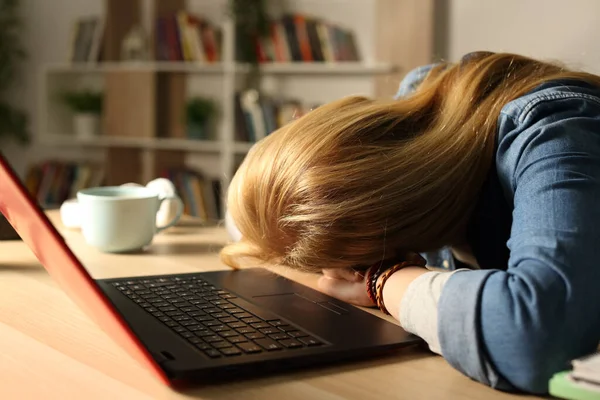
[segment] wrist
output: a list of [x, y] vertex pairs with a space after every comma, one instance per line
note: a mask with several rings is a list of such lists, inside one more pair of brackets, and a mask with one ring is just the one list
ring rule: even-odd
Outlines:
[[403, 296], [411, 283], [417, 278], [428, 271], [425, 267], [412, 265], [400, 269], [394, 272], [383, 282], [384, 276], [379, 276], [377, 283], [378, 286], [383, 285], [378, 293], [380, 293], [381, 301], [383, 310], [386, 310], [388, 313], [397, 318]]

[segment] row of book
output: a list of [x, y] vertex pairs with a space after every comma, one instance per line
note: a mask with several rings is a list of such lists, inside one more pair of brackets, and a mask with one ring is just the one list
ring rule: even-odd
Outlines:
[[53, 208], [58, 207], [67, 199], [76, 197], [77, 192], [85, 188], [98, 186], [102, 185], [104, 178], [104, 171], [100, 165], [89, 163], [83, 163], [48, 160], [31, 166], [26, 173], [25, 182], [28, 191], [38, 202], [43, 208]]
[[311, 110], [319, 106], [319, 104], [314, 104], [308, 105], [296, 99], [278, 98], [262, 94], [258, 95], [251, 91], [236, 93], [235, 100], [235, 138], [237, 141], [250, 142], [256, 142], [295, 119], [299, 118]]
[[244, 98], [243, 94], [239, 94], [236, 98], [236, 140], [251, 142], [256, 142], [295, 119], [299, 118], [311, 110], [319, 106], [318, 104], [308, 105], [297, 99], [289, 98], [278, 98], [266, 95], [262, 95], [254, 101], [249, 101]]
[[[328, 21], [301, 14], [286, 14], [281, 19], [270, 21], [270, 33], [265, 37], [259, 39], [256, 47], [258, 59], [260, 63], [277, 62], [340, 62], [357, 61], [361, 59], [353, 32]], [[241, 50], [238, 46], [238, 61], [241, 57]], [[244, 34], [238, 31], [238, 35]], [[238, 39], [236, 43], [242, 43]]]
[[104, 29], [104, 22], [102, 18], [95, 16], [88, 16], [76, 19], [73, 25], [71, 33], [69, 61], [74, 62], [96, 62], [100, 60], [101, 48], [101, 44], [103, 39]]
[[221, 54], [222, 32], [220, 28], [210, 23], [206, 18], [184, 11], [180, 11], [171, 15], [157, 18], [155, 27], [156, 31], [155, 41], [156, 59], [162, 61], [189, 61], [211, 63], [221, 61]]
[[217, 221], [222, 217], [221, 210], [221, 186], [220, 181], [207, 178], [197, 171], [192, 169], [166, 169], [161, 172], [160, 176], [170, 180], [176, 187], [177, 193], [184, 203], [184, 214], [187, 215], [197, 217], [206, 222], [213, 222]]

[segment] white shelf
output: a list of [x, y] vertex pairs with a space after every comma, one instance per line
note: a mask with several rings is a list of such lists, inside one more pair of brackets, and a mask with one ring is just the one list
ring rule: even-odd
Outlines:
[[46, 72], [59, 73], [98, 73], [121, 72], [170, 72], [193, 73], [207, 73], [220, 74], [226, 72], [223, 63], [215, 63], [207, 64], [191, 62], [106, 62], [104, 63], [79, 63], [51, 64], [46, 67]]
[[[113, 62], [101, 63], [55, 64], [47, 66], [47, 72], [54, 73], [74, 73], [78, 74], [91, 73], [96, 74], [114, 72], [142, 72], [146, 71], [151, 72], [208, 73], [217, 74], [222, 74], [229, 70], [241, 74], [250, 72], [250, 66], [246, 64], [225, 64], [221, 63], [207, 64], [188, 62], [149, 62], [145, 63]], [[260, 64], [262, 74], [277, 75], [369, 75], [387, 74], [397, 71], [394, 65], [380, 63], [372, 64], [356, 62], [322, 63], [307, 63], [298, 62], [294, 63], [270, 63]]]
[[[321, 74], [334, 75], [366, 75], [370, 76], [380, 74], [387, 74], [397, 71], [393, 65], [380, 63], [376, 64], [371, 64], [359, 62], [316, 63], [309, 63], [297, 62], [295, 63], [265, 63], [260, 66], [262, 74], [301, 75], [317, 75]], [[247, 73], [250, 69], [250, 65], [238, 64], [236, 67], [236, 72], [241, 73]]]
[[[117, 137], [104, 136], [95, 138], [85, 139], [74, 138], [70, 135], [52, 134], [44, 135], [40, 143], [43, 144], [62, 147], [78, 147], [82, 146], [93, 147], [122, 147], [165, 150], [182, 150], [196, 152], [219, 153], [222, 151], [222, 144], [218, 141], [169, 138], [151, 138]], [[252, 143], [236, 142], [234, 145], [234, 151], [241, 154], [246, 153], [252, 145]]]

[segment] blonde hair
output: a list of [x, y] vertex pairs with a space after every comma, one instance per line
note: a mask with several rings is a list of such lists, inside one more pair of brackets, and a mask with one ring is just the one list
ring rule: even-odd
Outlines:
[[342, 99], [319, 107], [268, 136], [253, 147], [234, 176], [228, 191], [227, 207], [242, 236], [241, 241], [226, 246], [221, 253], [222, 261], [236, 268], [244, 256], [298, 269], [314, 271], [326, 268], [367, 266], [403, 251], [426, 251], [459, 242], [493, 160], [498, 116], [505, 104], [547, 81], [562, 79], [577, 79], [600, 85], [600, 78], [586, 73], [569, 71], [559, 66], [512, 54], [480, 53], [457, 64], [440, 64], [432, 70], [413, 94], [396, 100], [376, 99], [355, 96]]

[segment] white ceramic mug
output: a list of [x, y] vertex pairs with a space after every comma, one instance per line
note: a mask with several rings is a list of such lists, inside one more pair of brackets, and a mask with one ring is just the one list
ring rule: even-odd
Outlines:
[[[86, 189], [79, 191], [77, 195], [82, 233], [87, 243], [105, 252], [127, 252], [140, 250], [151, 244], [155, 234], [177, 223], [183, 212], [183, 203], [180, 198], [175, 195], [160, 197], [157, 191], [145, 187], [129, 186], [106, 186]], [[157, 214], [163, 201], [168, 199], [174, 201], [179, 205], [177, 214], [165, 226], [156, 226]]]

